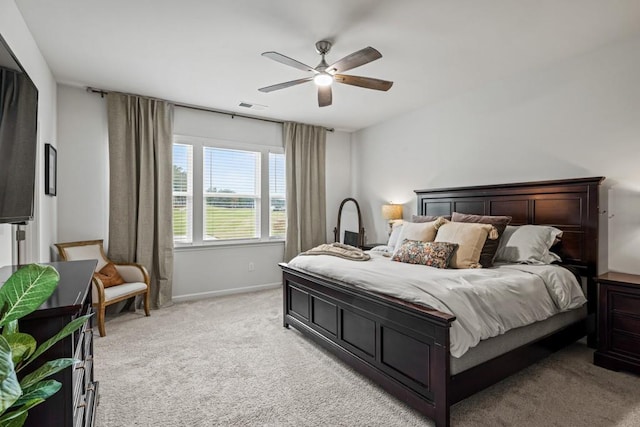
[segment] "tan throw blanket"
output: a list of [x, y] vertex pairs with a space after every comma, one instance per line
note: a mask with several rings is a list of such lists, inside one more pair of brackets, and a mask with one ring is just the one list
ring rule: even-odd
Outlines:
[[334, 243], [326, 244], [322, 244], [307, 251], [300, 254], [301, 255], [329, 255], [356, 261], [366, 261], [370, 259], [370, 255], [365, 253], [360, 249], [356, 247], [336, 242]]

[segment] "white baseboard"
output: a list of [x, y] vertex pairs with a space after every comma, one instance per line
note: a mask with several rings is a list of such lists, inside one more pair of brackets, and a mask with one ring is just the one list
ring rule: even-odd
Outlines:
[[205, 292], [181, 295], [174, 295], [171, 300], [176, 303], [187, 301], [197, 300], [228, 295], [251, 292], [282, 287], [281, 281], [276, 283], [272, 283], [239, 288], [210, 291]]

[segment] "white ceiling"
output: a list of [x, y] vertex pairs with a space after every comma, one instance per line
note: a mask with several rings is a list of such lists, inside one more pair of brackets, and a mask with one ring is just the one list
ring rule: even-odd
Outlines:
[[[15, 0], [58, 82], [140, 94], [184, 103], [268, 118], [317, 124], [344, 130], [357, 130], [524, 71], [545, 66], [631, 36], [640, 31], [640, 0], [325, 0], [319, 1], [281, 0]], [[326, 60], [330, 63], [369, 45], [379, 50], [384, 58], [345, 73], [395, 81], [394, 86], [386, 93], [344, 85], [334, 85], [332, 106], [319, 108], [312, 82], [270, 93], [258, 92], [260, 87], [305, 77], [306, 73], [262, 57], [260, 53], [273, 50], [314, 67], [320, 61], [313, 43], [324, 38], [335, 42]], [[241, 101], [269, 106], [260, 111], [238, 107]]]

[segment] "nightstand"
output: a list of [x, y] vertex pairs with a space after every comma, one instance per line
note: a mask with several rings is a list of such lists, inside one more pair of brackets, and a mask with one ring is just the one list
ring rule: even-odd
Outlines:
[[624, 370], [640, 374], [640, 275], [610, 272], [600, 276], [596, 280], [599, 285], [598, 314], [598, 349], [594, 354], [594, 363], [599, 366], [614, 370]]
[[370, 250], [375, 247], [377, 246], [386, 245], [386, 243], [367, 243], [362, 246], [363, 251], [364, 250]]

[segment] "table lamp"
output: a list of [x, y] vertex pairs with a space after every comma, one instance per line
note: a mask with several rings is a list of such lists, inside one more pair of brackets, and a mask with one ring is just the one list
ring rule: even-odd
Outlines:
[[389, 235], [391, 234], [393, 226], [394, 221], [398, 220], [403, 218], [403, 209], [401, 204], [397, 204], [389, 203], [391, 204], [386, 204], [382, 206], [382, 215], [384, 219], [389, 221]]

